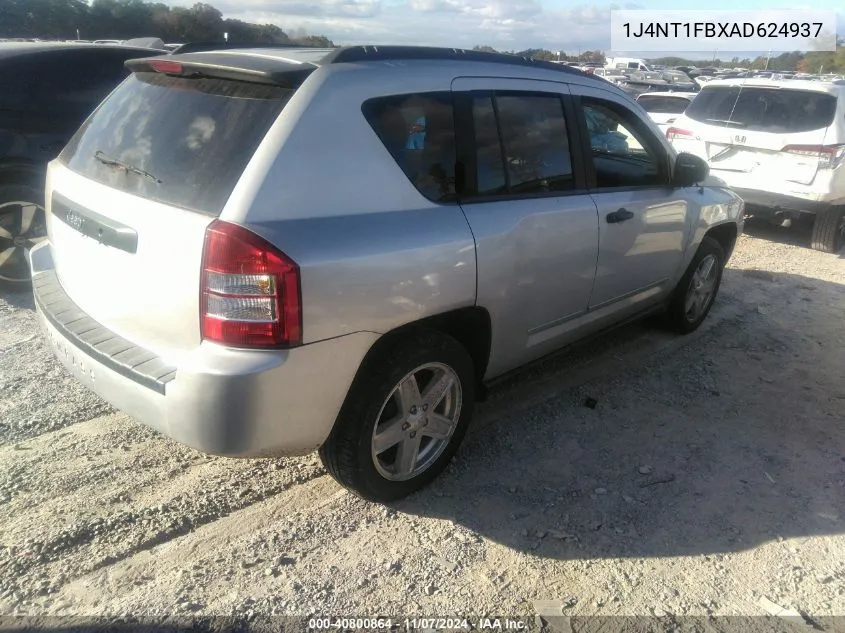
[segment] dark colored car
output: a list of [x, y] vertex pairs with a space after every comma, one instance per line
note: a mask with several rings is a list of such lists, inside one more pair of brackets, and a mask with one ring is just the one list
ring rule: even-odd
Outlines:
[[92, 111], [129, 73], [123, 65], [128, 59], [158, 55], [162, 52], [142, 48], [69, 43], [0, 43], [0, 282], [27, 282], [30, 277], [26, 251], [45, 234], [43, 200], [44, 178], [47, 163], [56, 156]]

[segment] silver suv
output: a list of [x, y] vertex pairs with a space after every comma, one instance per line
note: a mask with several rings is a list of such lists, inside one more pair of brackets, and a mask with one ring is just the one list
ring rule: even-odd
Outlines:
[[365, 498], [384, 501], [405, 496], [435, 478], [456, 451], [486, 382], [597, 331], [658, 310], [681, 333], [698, 328], [712, 304], [743, 220], [743, 202], [728, 190], [705, 182], [708, 167], [697, 156], [677, 155], [641, 107], [609, 82], [566, 67], [509, 56], [448, 49], [396, 47], [352, 47], [333, 50], [250, 50], [196, 53], [127, 62], [133, 73], [90, 117], [49, 169], [46, 192], [48, 240], [31, 252], [35, 299], [49, 337], [64, 365], [108, 402], [171, 437], [206, 452], [235, 457], [283, 456], [316, 450], [336, 480]]

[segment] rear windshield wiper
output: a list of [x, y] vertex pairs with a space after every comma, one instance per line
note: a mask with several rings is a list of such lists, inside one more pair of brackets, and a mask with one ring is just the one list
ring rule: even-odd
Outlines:
[[705, 122], [710, 123], [716, 123], [728, 125], [732, 125], [738, 127], [746, 127], [748, 124], [736, 121], [728, 120], [709, 119], [705, 119]]
[[151, 180], [157, 184], [161, 184], [162, 181], [149, 172], [137, 167], [130, 165], [110, 156], [99, 150], [97, 150], [94, 155], [95, 159], [107, 166], [114, 167], [139, 175]]

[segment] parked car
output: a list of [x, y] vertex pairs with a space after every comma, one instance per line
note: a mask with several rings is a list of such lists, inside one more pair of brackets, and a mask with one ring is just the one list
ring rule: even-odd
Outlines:
[[845, 244], [845, 165], [845, 86], [835, 82], [805, 81], [797, 79], [779, 81], [746, 79], [710, 82], [667, 131], [667, 137], [679, 151], [694, 153], [708, 161], [711, 170], [744, 198], [751, 214], [773, 218], [788, 224], [806, 213], [815, 217], [811, 243], [814, 249], [826, 252], [838, 252]]
[[625, 83], [626, 88], [630, 88], [630, 93], [636, 96], [640, 94], [655, 92], [697, 92], [701, 87], [684, 74], [677, 71], [647, 72], [636, 71], [629, 74]]
[[606, 58], [604, 67], [606, 68], [618, 70], [623, 70], [627, 72], [636, 71], [649, 72], [651, 69], [646, 60], [636, 58], [619, 57], [615, 58]]
[[99, 102], [129, 74], [123, 63], [128, 59], [151, 56], [150, 50], [98, 44], [38, 43], [0, 43], [0, 84], [3, 88], [0, 98], [0, 281], [17, 283], [29, 281], [29, 268], [26, 257], [27, 249], [45, 234], [43, 189], [46, 166], [57, 154]]
[[596, 68], [592, 71], [594, 75], [601, 77], [612, 83], [617, 83], [626, 81], [627, 77], [619, 71], [614, 69]]
[[636, 100], [648, 113], [650, 118], [655, 122], [664, 134], [669, 127], [679, 115], [683, 113], [698, 93], [692, 92], [650, 92], [640, 94]]
[[[210, 52], [127, 62], [134, 72], [85, 123], [47, 172], [48, 240], [31, 251], [35, 303], [58, 359], [83, 382], [115, 406], [173, 438], [209, 453], [238, 457], [268, 457], [318, 451], [330, 474], [364, 498], [383, 501], [403, 496], [429, 483], [455, 454], [485, 383], [584, 337], [657, 311], [680, 333], [697, 329], [710, 309], [742, 223], [742, 200], [708, 180], [704, 160], [675, 151], [631, 99], [606, 81], [561, 65], [506, 55], [449, 49], [380, 46], [340, 48], [315, 59], [314, 49]], [[625, 148], [592, 143], [586, 118], [603, 119], [598, 135], [611, 130], [633, 140]], [[332, 139], [343, 129], [344, 152]], [[424, 130], [421, 144], [408, 140]]]

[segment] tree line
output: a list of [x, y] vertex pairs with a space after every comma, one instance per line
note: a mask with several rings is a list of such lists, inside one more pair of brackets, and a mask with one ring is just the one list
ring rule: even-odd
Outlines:
[[[758, 56], [754, 58], [746, 58], [734, 57], [729, 60], [714, 58], [710, 60], [693, 60], [677, 57], [651, 58], [651, 63], [670, 67], [687, 66], [722, 68], [734, 68], [738, 67], [756, 70], [793, 71], [818, 74], [825, 73], [845, 73], [845, 41], [839, 41], [836, 52], [787, 52], [771, 56]], [[492, 52], [507, 52], [530, 58], [552, 61], [563, 61], [604, 63], [606, 58], [605, 52], [598, 50], [581, 52], [577, 55], [561, 53], [544, 49], [528, 49], [520, 51], [498, 51], [493, 47], [485, 45], [477, 45], [473, 50]]]
[[198, 3], [190, 7], [171, 7], [163, 3], [140, 0], [94, 0], [90, 5], [84, 0], [0, 0], [0, 38], [81, 39], [87, 40], [106, 39], [121, 40], [142, 37], [157, 37], [167, 42], [222, 41], [226, 32], [230, 41], [281, 44], [298, 44], [330, 47], [335, 45], [328, 38], [299, 31], [287, 33], [274, 24], [255, 24], [233, 19], [224, 19], [222, 13], [210, 4]]

